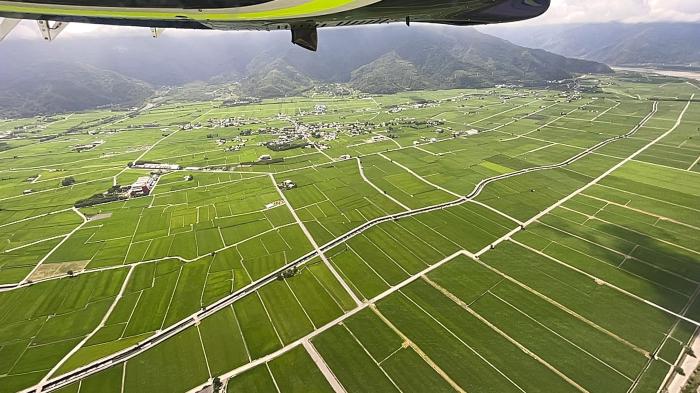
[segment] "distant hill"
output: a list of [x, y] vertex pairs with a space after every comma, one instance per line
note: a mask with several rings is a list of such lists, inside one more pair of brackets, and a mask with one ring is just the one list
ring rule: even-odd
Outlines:
[[[540, 84], [544, 81], [569, 78], [576, 73], [606, 73], [611, 71], [607, 66], [594, 62], [570, 59], [541, 50], [526, 49], [469, 28], [442, 28], [419, 26], [408, 28], [401, 26], [389, 26], [381, 29], [325, 30], [321, 32], [322, 45], [316, 54], [292, 46], [275, 44], [260, 47], [262, 53], [253, 58], [243, 72], [239, 73], [240, 80], [247, 93], [261, 97], [272, 97], [282, 92], [295, 93], [310, 88], [313, 81], [349, 83], [358, 90], [373, 93], [391, 93], [399, 91], [419, 89], [437, 89], [490, 86], [500, 83]], [[272, 69], [279, 71], [271, 77], [262, 77]], [[277, 88], [270, 85], [271, 79], [281, 82]]]
[[611, 71], [607, 66], [589, 61], [570, 59], [541, 50], [526, 49], [469, 28], [402, 27], [390, 26], [380, 30], [372, 29], [322, 31], [323, 44], [317, 53], [310, 53], [291, 46], [261, 47], [262, 53], [251, 60], [245, 71], [238, 74], [247, 94], [266, 97], [295, 94], [310, 88], [316, 82], [349, 83], [358, 90], [373, 93], [391, 93], [399, 91], [421, 89], [438, 89], [491, 86], [500, 83], [540, 84], [544, 81], [569, 78], [576, 73], [606, 73]]
[[414, 29], [388, 40], [385, 54], [352, 71], [350, 83], [360, 90], [381, 93], [418, 89], [436, 89], [492, 86], [501, 83], [515, 83], [529, 85], [536, 85], [548, 80], [566, 79], [577, 73], [606, 73], [611, 71], [607, 66], [594, 62], [570, 59], [541, 50], [527, 49], [472, 29], [433, 31], [429, 29]]
[[[438, 89], [492, 86], [499, 83], [540, 84], [544, 81], [568, 78], [577, 73], [601, 73], [612, 72], [607, 66], [589, 61], [570, 59], [541, 50], [524, 48], [468, 28], [414, 26], [410, 28], [395, 25], [382, 27], [321, 30], [319, 52], [312, 53], [290, 44], [288, 33], [235, 33], [229, 34], [195, 33], [170, 37], [166, 34], [157, 40], [139, 37], [58, 40], [49, 44], [23, 40], [10, 40], [0, 45], [0, 80], [10, 81], [7, 89], [0, 90], [0, 113], [21, 115], [79, 110], [102, 105], [136, 103], [152, 92], [148, 86], [179, 86], [194, 82], [214, 84], [236, 82], [242, 94], [264, 98], [297, 95], [320, 83], [349, 83], [359, 90], [374, 93], [388, 93], [416, 89]], [[36, 66], [44, 63], [49, 59], [58, 66]], [[5, 65], [3, 59], [14, 59]]]
[[539, 48], [566, 56], [597, 61], [612, 65], [678, 65], [700, 67], [700, 23], [641, 23], [637, 24], [601, 23], [603, 24], [531, 26], [520, 27], [498, 26], [481, 29], [485, 32], [501, 37], [519, 45], [534, 48]]
[[10, 72], [0, 72], [0, 115], [12, 117], [80, 111], [105, 106], [132, 106], [141, 104], [145, 99], [153, 94], [153, 89], [144, 82], [125, 77], [115, 72], [96, 68], [92, 66], [77, 63], [59, 62], [47, 62], [28, 65], [20, 71]]
[[310, 89], [314, 86], [314, 80], [280, 59], [272, 58], [265, 56], [260, 56], [253, 59], [247, 69], [245, 76], [240, 78], [241, 84], [241, 92], [246, 95], [266, 98], [271, 97], [278, 97], [298, 95]]

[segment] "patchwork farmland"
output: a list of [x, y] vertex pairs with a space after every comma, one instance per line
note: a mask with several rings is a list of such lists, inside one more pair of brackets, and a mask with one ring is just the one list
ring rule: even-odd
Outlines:
[[[385, 96], [309, 96], [230, 106], [219, 100], [204, 102], [167, 102], [133, 111], [101, 111], [0, 121], [0, 273], [0, 392], [196, 392], [209, 388], [230, 392], [555, 392], [636, 393], [673, 391], [697, 355], [700, 309], [700, 87], [680, 79], [620, 74], [600, 79], [585, 76], [570, 90], [511, 88], [411, 92]], [[146, 191], [131, 186], [144, 177], [149, 181]]]

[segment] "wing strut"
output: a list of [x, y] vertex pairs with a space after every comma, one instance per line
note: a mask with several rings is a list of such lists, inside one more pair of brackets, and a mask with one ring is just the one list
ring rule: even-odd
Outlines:
[[164, 32], [165, 28], [152, 28], [154, 27], [150, 28], [152, 37], [154, 38], [158, 38]]
[[21, 20], [19, 19], [8, 18], [4, 18], [0, 23], [0, 41], [2, 41], [17, 25]]
[[301, 47], [311, 51], [316, 51], [318, 46], [318, 33], [315, 24], [308, 26], [291, 26], [292, 36], [292, 42], [297, 45], [301, 46]]
[[37, 22], [40, 31], [45, 41], [51, 41], [55, 39], [65, 28], [68, 24], [68, 22], [54, 22], [52, 26], [51, 21], [45, 20], [38, 20]]

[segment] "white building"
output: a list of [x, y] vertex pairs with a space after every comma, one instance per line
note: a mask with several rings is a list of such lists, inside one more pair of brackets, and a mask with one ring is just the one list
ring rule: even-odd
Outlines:
[[128, 192], [129, 196], [133, 197], [149, 195], [155, 185], [157, 177], [144, 176], [137, 179], [131, 186]]
[[181, 165], [171, 164], [149, 163], [145, 163], [143, 164], [139, 164], [133, 165], [133, 168], [151, 169], [154, 170], [181, 170]]

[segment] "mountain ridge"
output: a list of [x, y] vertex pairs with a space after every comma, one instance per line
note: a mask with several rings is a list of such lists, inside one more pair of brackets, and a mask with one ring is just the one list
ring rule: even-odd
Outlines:
[[[47, 113], [90, 108], [88, 104], [113, 105], [133, 104], [152, 86], [181, 86], [195, 82], [213, 85], [234, 83], [241, 95], [265, 98], [299, 95], [319, 84], [330, 83], [346, 83], [357, 90], [370, 93], [393, 93], [404, 90], [485, 87], [501, 83], [541, 85], [544, 81], [566, 79], [580, 73], [610, 73], [611, 69], [602, 64], [584, 60], [571, 59], [538, 49], [528, 49], [470, 28], [447, 28], [387, 26], [381, 28], [361, 28], [321, 31], [323, 40], [318, 52], [312, 53], [291, 45], [278, 34], [238, 35], [250, 39], [228, 40], [226, 35], [160, 38], [161, 45], [154, 45], [154, 40], [144, 42], [133, 38], [111, 39], [98, 45], [92, 40], [57, 42], [37, 48], [33, 43], [0, 46], [0, 58], [11, 58], [19, 60], [7, 65], [0, 64], [0, 80], [26, 80], [28, 69], [34, 69], [31, 78], [58, 87], [58, 77], [36, 67], [47, 59], [60, 64], [76, 64], [76, 68], [90, 76], [92, 90], [85, 94], [74, 94], [75, 99], [91, 98], [78, 103], [43, 100], [14, 92], [14, 104], [0, 104], [0, 114], [16, 114]], [[100, 88], [115, 95], [112, 100], [106, 100], [99, 93]], [[63, 66], [62, 75], [80, 79], [75, 72], [68, 72], [69, 67]], [[122, 92], [113, 85], [119, 79], [126, 87]], [[104, 87], [97, 83], [100, 72], [104, 72]], [[75, 87], [68, 83], [63, 88], [69, 92]], [[58, 97], [68, 97], [59, 92]]]
[[499, 26], [479, 29], [481, 31], [505, 39], [522, 46], [542, 49], [566, 56], [591, 60], [613, 65], [682, 65], [694, 67], [700, 67], [700, 23], [648, 23], [628, 24], [612, 23], [528, 26]]
[[0, 115], [15, 117], [33, 116], [39, 114], [52, 114], [62, 112], [74, 112], [103, 107], [128, 107], [139, 105], [154, 93], [153, 88], [145, 82], [124, 76], [113, 71], [99, 69], [90, 65], [73, 62], [53, 61], [28, 65], [20, 75], [0, 75]]

